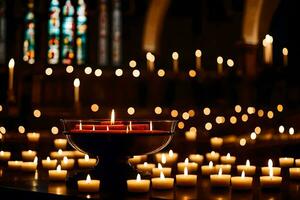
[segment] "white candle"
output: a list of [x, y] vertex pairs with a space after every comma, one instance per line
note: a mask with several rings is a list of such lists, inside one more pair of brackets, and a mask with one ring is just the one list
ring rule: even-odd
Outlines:
[[129, 180], [127, 180], [127, 188], [129, 192], [134, 192], [139, 193], [148, 192], [150, 188], [150, 180], [142, 180], [140, 174], [137, 174], [137, 177], [135, 181], [135, 179]]
[[57, 170], [49, 170], [48, 172], [49, 180], [54, 181], [65, 181], [67, 176], [67, 170], [62, 170], [60, 165], [58, 165], [56, 169]]
[[289, 172], [291, 180], [292, 179], [300, 179], [300, 168], [298, 167], [292, 167], [294, 168], [289, 168]]
[[269, 176], [261, 176], [260, 179], [260, 183], [261, 187], [266, 188], [278, 187], [280, 186], [282, 181], [282, 177], [278, 176], [274, 176], [273, 173], [273, 167], [270, 167], [269, 170]]
[[197, 175], [194, 175], [188, 174], [188, 169], [186, 166], [184, 169], [184, 174], [177, 174], [176, 177], [176, 185], [181, 186], [195, 186], [197, 183]]
[[37, 133], [33, 132], [31, 133], [27, 133], [27, 138], [29, 142], [38, 142], [40, 138], [40, 133]]
[[217, 164], [215, 165], [216, 171], [220, 171], [218, 170], [222, 169], [222, 173], [225, 174], [230, 174], [231, 170], [231, 165], [229, 164]]
[[11, 58], [8, 65], [9, 71], [8, 87], [8, 90], [11, 91], [13, 90], [13, 84], [14, 74], [14, 70], [15, 62], [13, 58]]
[[173, 150], [169, 150], [169, 152], [167, 153], [159, 153], [155, 154], [156, 162], [162, 162], [163, 157], [167, 158], [166, 159], [166, 163], [165, 164], [163, 163], [161, 164], [169, 166], [173, 165], [177, 160], [178, 158], [178, 153], [174, 153]]
[[284, 158], [279, 158], [279, 161], [280, 167], [292, 167], [294, 164], [294, 158], [286, 157], [282, 157]]
[[226, 153], [228, 154], [225, 156], [221, 156], [221, 163], [224, 164], [231, 164], [231, 165], [235, 164], [236, 158], [235, 156], [231, 156], [230, 153]]
[[153, 168], [155, 168], [155, 164], [151, 163], [144, 162], [143, 164], [137, 164], [137, 170], [142, 173], [145, 174], [151, 174]]
[[268, 175], [270, 172], [271, 167], [272, 169], [272, 174], [275, 176], [279, 176], [281, 173], [281, 168], [279, 167], [273, 167], [273, 162], [270, 158], [268, 161], [268, 166], [266, 167], [261, 167], [262, 175]]
[[76, 151], [64, 151], [64, 152], [66, 156], [72, 158], [70, 157], [79, 158], [84, 158], [85, 157], [85, 153], [75, 150]]
[[218, 162], [220, 155], [220, 154], [214, 151], [209, 152], [211, 153], [206, 153], [206, 157], [207, 161], [211, 161], [215, 163]]
[[245, 177], [245, 173], [243, 170], [241, 176], [236, 176], [231, 178], [231, 182], [233, 190], [234, 189], [239, 189], [241, 190], [250, 189], [252, 188], [253, 178], [251, 177]]
[[80, 82], [79, 78], [74, 79], [74, 83], [73, 81], [74, 87], [74, 101], [75, 105], [78, 104], [79, 104], [80, 96], [79, 87], [80, 89]]
[[11, 154], [11, 152], [5, 151], [0, 151], [0, 161], [6, 161], [10, 160]]
[[90, 157], [86, 154], [83, 160], [83, 158], [78, 159], [78, 166], [81, 168], [90, 168], [96, 166], [97, 160], [94, 158], [88, 158]]
[[189, 156], [189, 160], [191, 160], [193, 162], [197, 163], [198, 165], [202, 165], [204, 158], [204, 156], [199, 154], [190, 154]]
[[160, 172], [164, 172], [162, 173], [167, 177], [171, 176], [172, 168], [170, 167], [161, 167], [163, 166], [159, 163], [158, 162], [158, 166], [157, 168], [153, 168], [152, 171], [152, 177], [158, 177], [160, 176]]
[[61, 162], [61, 168], [64, 169], [73, 169], [74, 165], [74, 161], [75, 163], [74, 159], [68, 159], [67, 157], [63, 157], [63, 160]]
[[283, 66], [287, 66], [288, 64], [288, 49], [287, 48], [283, 48], [282, 50], [283, 58]]
[[179, 64], [178, 60], [179, 58], [179, 54], [177, 52], [173, 52], [172, 54], [173, 66], [173, 70], [176, 74], [179, 70]]
[[25, 172], [35, 172], [37, 168], [38, 163], [38, 159], [39, 158], [35, 157], [33, 162], [22, 162], [21, 165], [21, 170]]
[[166, 178], [163, 173], [162, 171], [159, 178], [152, 178], [151, 180], [152, 184], [152, 188], [155, 189], [172, 189], [174, 185], [174, 178]]
[[42, 160], [42, 164], [43, 168], [48, 169], [55, 169], [57, 164], [57, 160], [55, 159], [56, 160], [51, 160], [49, 156], [45, 159], [47, 160]]
[[226, 174], [222, 174], [222, 170], [221, 167], [218, 173], [219, 174], [214, 174], [210, 175], [210, 181], [212, 186], [221, 187], [226, 187], [230, 185], [230, 183], [231, 175]]
[[92, 180], [90, 176], [91, 175], [87, 175], [87, 176], [86, 180], [78, 180], [77, 183], [78, 187], [78, 191], [83, 192], [98, 192], [100, 187], [100, 180]]
[[184, 162], [181, 162], [177, 163], [177, 171], [182, 173], [184, 172], [184, 168], [187, 167], [188, 169], [188, 171], [192, 172], [196, 172], [198, 168], [198, 164], [194, 162], [189, 162], [189, 160], [187, 157]]
[[67, 139], [55, 139], [54, 142], [54, 146], [58, 149], [66, 149], [67, 145]]
[[210, 141], [212, 148], [220, 148], [221, 147], [223, 143], [223, 139], [219, 137], [212, 137], [210, 140]]
[[19, 170], [21, 168], [21, 164], [24, 162], [20, 161], [16, 161], [18, 160], [14, 161], [8, 161], [8, 169], [15, 170]]
[[211, 161], [210, 160], [209, 165], [205, 165], [201, 166], [201, 171], [202, 175], [207, 176], [215, 173], [216, 171], [214, 165], [213, 167], [213, 162]]
[[128, 159], [129, 164], [134, 166], [140, 163], [141, 163], [142, 159], [141, 160], [141, 156], [133, 156], [133, 157]]
[[252, 176], [254, 175], [256, 170], [256, 166], [250, 165], [250, 161], [248, 159], [246, 162], [246, 165], [237, 165], [237, 168], [238, 174], [241, 174], [243, 170], [244, 171], [246, 176]]
[[195, 52], [195, 58], [196, 68], [199, 72], [201, 69], [201, 60], [202, 54], [201, 50], [197, 49]]
[[22, 153], [22, 160], [25, 161], [33, 161], [37, 153], [36, 152], [36, 151], [29, 150], [27, 151], [22, 151], [21, 155]]
[[73, 151], [62, 151], [60, 148], [58, 151], [52, 152], [51, 151], [50, 156], [52, 159], [56, 159], [60, 160], [63, 159], [64, 156], [71, 157], [75, 156], [74, 155]]

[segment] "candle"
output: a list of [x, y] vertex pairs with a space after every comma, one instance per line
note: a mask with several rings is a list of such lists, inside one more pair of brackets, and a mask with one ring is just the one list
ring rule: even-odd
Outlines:
[[13, 58], [11, 58], [8, 65], [9, 71], [8, 87], [9, 92], [10, 91], [13, 91], [13, 84], [14, 74], [14, 70], [15, 62]]
[[0, 151], [0, 161], [8, 161], [9, 160], [11, 156], [11, 152], [5, 151]]
[[[178, 158], [178, 153], [174, 153], [173, 150], [169, 150], [169, 152], [167, 153], [159, 153], [155, 154], [156, 162], [162, 162], [162, 165], [163, 164], [169, 166], [173, 165], [177, 160]], [[163, 156], [164, 157], [166, 158], [166, 162], [164, 163], [162, 161]]]
[[197, 183], [197, 175], [194, 175], [188, 174], [188, 169], [186, 166], [184, 169], [184, 174], [177, 174], [176, 177], [176, 185], [181, 186], [195, 186]]
[[54, 146], [58, 149], [66, 149], [67, 145], [67, 139], [55, 139], [54, 142]]
[[74, 166], [74, 161], [75, 163], [74, 159], [68, 159], [68, 158], [64, 156], [62, 161], [61, 162], [61, 168], [64, 169], [72, 169]]
[[129, 164], [134, 166], [142, 162], [142, 160], [141, 156], [133, 156], [133, 157], [128, 159]]
[[159, 163], [158, 162], [158, 166], [157, 168], [153, 168], [152, 171], [152, 177], [158, 177], [160, 176], [160, 172], [163, 172], [164, 175], [168, 177], [172, 175], [171, 174], [172, 168], [168, 167], [161, 167], [163, 166]]
[[211, 151], [211, 153], [206, 153], [206, 157], [207, 161], [218, 162], [220, 155], [220, 154], [214, 151]]
[[135, 192], [137, 193], [148, 192], [150, 188], [150, 180], [142, 180], [140, 174], [137, 174], [137, 177], [135, 181], [135, 179], [129, 180], [127, 180], [127, 188], [129, 192]]
[[100, 187], [100, 180], [92, 180], [89, 174], [88, 173], [86, 180], [78, 180], [77, 183], [78, 187], [78, 191], [83, 192], [98, 192]]
[[223, 139], [219, 137], [212, 137], [210, 140], [210, 141], [212, 148], [220, 148], [221, 147], [223, 143]]
[[222, 75], [223, 71], [223, 58], [220, 56], [218, 56], [217, 59], [217, 71], [218, 75]]
[[79, 104], [80, 96], [79, 88], [80, 86], [80, 82], [79, 78], [75, 78], [77, 79], [74, 79], [73, 86], [74, 84], [74, 103], [75, 105]]
[[21, 168], [22, 161], [8, 161], [8, 169], [15, 170], [17, 170]]
[[189, 160], [187, 157], [184, 162], [181, 162], [177, 163], [177, 171], [180, 172], [184, 172], [184, 168], [187, 167], [188, 169], [188, 171], [192, 172], [196, 172], [198, 168], [198, 164], [194, 162], [189, 162]]
[[248, 176], [252, 176], [254, 175], [256, 170], [256, 166], [250, 165], [250, 161], [248, 159], [246, 162], [246, 165], [237, 165], [237, 170], [239, 175], [240, 174], [244, 171], [245, 175]]
[[237, 189], [242, 190], [251, 189], [252, 185], [253, 179], [252, 177], [245, 177], [245, 173], [243, 170], [241, 176], [236, 176], [231, 178], [231, 182], [232, 186], [233, 189]]
[[154, 64], [155, 60], [155, 56], [150, 52], [147, 52], [146, 56], [147, 62], [147, 67], [148, 71], [153, 72], [155, 67], [155, 62]]
[[296, 159], [295, 162], [296, 167], [300, 167], [300, 159]]
[[22, 153], [22, 160], [25, 161], [33, 161], [36, 156], [37, 152], [36, 154], [36, 151], [29, 150], [27, 151], [22, 151], [21, 155]]
[[97, 160], [98, 159], [92, 158], [88, 158], [90, 157], [86, 154], [83, 160], [83, 158], [78, 159], [78, 166], [81, 168], [88, 168], [96, 166]]
[[195, 52], [195, 58], [196, 68], [199, 72], [201, 69], [201, 58], [202, 54], [201, 50], [197, 49]]
[[40, 133], [37, 133], [33, 132], [31, 133], [27, 133], [27, 138], [29, 142], [38, 142], [40, 137]]
[[273, 60], [273, 49], [272, 45], [273, 41], [273, 37], [267, 34], [265, 37], [265, 39], [263, 41], [263, 55], [265, 64], [272, 64]]
[[224, 164], [235, 164], [236, 158], [235, 156], [231, 156], [230, 153], [229, 154], [228, 152], [226, 156], [221, 156], [221, 163]]
[[173, 66], [173, 70], [176, 74], [178, 72], [179, 68], [179, 61], [178, 63], [179, 54], [177, 52], [173, 52], [172, 54]]
[[197, 133], [194, 131], [186, 131], [185, 134], [185, 138], [189, 141], [195, 141], [197, 137]]
[[298, 167], [292, 167], [294, 168], [289, 168], [289, 172], [291, 180], [292, 179], [300, 179], [300, 168]]
[[70, 159], [71, 157], [78, 158], [84, 158], [85, 157], [85, 153], [81, 152], [77, 150], [73, 151], [64, 151], [65, 156], [69, 157]]
[[263, 167], [261, 168], [262, 174], [263, 176], [264, 174], [264, 176], [269, 174], [270, 170], [271, 167], [272, 169], [272, 174], [275, 176], [279, 176], [281, 173], [281, 168], [279, 167], [273, 167], [273, 162], [270, 158], [268, 161], [268, 165], [267, 167]]
[[42, 164], [43, 168], [48, 169], [55, 169], [57, 164], [57, 160], [55, 159], [56, 160], [51, 160], [49, 156], [45, 159], [47, 160], [42, 160]]
[[284, 158], [279, 158], [279, 161], [280, 167], [292, 167], [294, 164], [294, 158], [286, 157], [282, 157]]
[[35, 172], [37, 168], [38, 163], [38, 159], [39, 158], [35, 157], [33, 162], [22, 162], [21, 165], [21, 170], [25, 172]]
[[153, 168], [155, 168], [155, 164], [145, 162], [142, 164], [137, 164], [137, 170], [142, 173], [145, 174], [151, 174]]
[[282, 181], [282, 177], [278, 176], [274, 176], [273, 171], [273, 167], [270, 167], [269, 170], [269, 176], [260, 176], [260, 183], [261, 187], [266, 188], [278, 187], [280, 186]]
[[287, 48], [283, 48], [282, 50], [283, 58], [283, 66], [287, 66], [288, 64], [288, 49]]
[[74, 157], [74, 152], [72, 151], [62, 151], [60, 148], [58, 151], [52, 152], [51, 151], [50, 156], [52, 159], [56, 159], [60, 160], [63, 159], [64, 156], [69, 157]]
[[201, 166], [201, 169], [202, 175], [207, 176], [212, 174], [216, 172], [214, 171], [216, 171], [214, 165], [213, 167], [213, 162], [211, 161], [210, 160], [209, 165], [205, 165]]
[[67, 176], [67, 170], [63, 170], [61, 169], [61, 165], [58, 165], [56, 169], [57, 170], [49, 170], [48, 172], [49, 180], [54, 181], [65, 181]]
[[222, 173], [225, 174], [230, 174], [231, 170], [231, 165], [229, 164], [217, 164], [215, 167], [217, 172], [218, 171], [221, 169], [222, 169]]
[[189, 156], [189, 160], [191, 160], [193, 162], [197, 163], [198, 165], [202, 165], [204, 158], [204, 156], [199, 154], [190, 154]]
[[230, 185], [230, 183], [231, 175], [226, 174], [222, 174], [222, 168], [220, 168], [218, 174], [214, 174], [210, 175], [210, 181], [212, 186], [221, 187], [226, 187]]
[[161, 171], [159, 179], [158, 177], [154, 178], [151, 179], [152, 184], [152, 188], [155, 189], [172, 189], [174, 185], [174, 178], [166, 178], [163, 173], [163, 171], [162, 173]]

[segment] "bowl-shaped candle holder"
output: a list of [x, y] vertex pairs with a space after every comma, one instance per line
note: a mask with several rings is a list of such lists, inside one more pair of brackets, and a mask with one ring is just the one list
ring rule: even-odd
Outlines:
[[[136, 173], [128, 163], [129, 156], [155, 153], [161, 150], [169, 144], [175, 132], [177, 121], [173, 120], [154, 120], [132, 121], [116, 121], [112, 124], [110, 120], [96, 120], [92, 119], [84, 120], [74, 120], [62, 119], [63, 133], [65, 134], [69, 144], [74, 148], [86, 154], [97, 156], [99, 160], [98, 164], [94, 170], [95, 174], [99, 176], [99, 178], [108, 182], [125, 181], [129, 178], [135, 177]], [[103, 182], [103, 186], [105, 186], [106, 182]]]

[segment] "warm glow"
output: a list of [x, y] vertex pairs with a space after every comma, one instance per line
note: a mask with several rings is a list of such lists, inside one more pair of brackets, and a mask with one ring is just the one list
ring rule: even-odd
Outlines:
[[133, 107], [129, 107], [127, 110], [127, 112], [129, 115], [133, 115], [135, 113], [135, 109]]
[[220, 124], [225, 123], [225, 117], [221, 116], [217, 116], [215, 120], [217, 124]]
[[190, 127], [190, 132], [192, 132], [196, 133], [197, 131], [196, 127]]
[[243, 122], [247, 122], [248, 120], [248, 115], [247, 114], [243, 114], [241, 118]]
[[239, 143], [240, 143], [241, 146], [245, 146], [246, 144], [246, 139], [245, 138], [241, 138]]
[[68, 73], [72, 73], [74, 70], [73, 66], [70, 65], [66, 67], [66, 72]]
[[80, 82], [79, 78], [75, 78], [73, 82], [74, 87], [79, 87], [80, 86]]
[[155, 106], [154, 112], [158, 115], [162, 113], [162, 108], [158, 106], [156, 108]]
[[146, 59], [151, 62], [154, 62], [155, 61], [155, 57], [152, 53], [148, 52], [146, 55]]
[[85, 74], [89, 75], [90, 74], [92, 73], [92, 68], [90, 67], [86, 67], [84, 70]]
[[288, 55], [288, 49], [287, 48], [283, 48], [282, 50], [282, 54], [286, 56]]
[[51, 129], [51, 133], [55, 135], [56, 134], [58, 134], [59, 130], [56, 126], [53, 126]]
[[274, 117], [274, 113], [272, 111], [268, 111], [267, 114], [268, 118], [271, 119]]
[[169, 157], [173, 157], [174, 153], [173, 154], [173, 150], [169, 150]]
[[162, 154], [161, 162], [162, 164], [166, 164], [166, 155], [164, 154]]
[[213, 162], [211, 160], [209, 163], [209, 168], [212, 168], [213, 166]]
[[56, 169], [56, 171], [59, 171], [57, 172], [61, 171], [61, 165], [58, 165]]
[[249, 168], [250, 164], [250, 160], [247, 159], [246, 162], [246, 166], [248, 166]]
[[178, 115], [178, 111], [176, 110], [172, 110], [171, 112], [171, 116], [174, 118], [176, 118]]
[[178, 128], [181, 129], [183, 129], [185, 125], [184, 126], [184, 122], [180, 121], [178, 124]]
[[223, 62], [223, 58], [220, 56], [217, 57], [217, 62], [218, 64], [222, 64]]
[[259, 110], [258, 111], [258, 115], [259, 117], [263, 117], [264, 113], [265, 112], [261, 109]]
[[9, 61], [8, 67], [11, 69], [14, 68], [15, 64], [15, 62], [13, 58], [12, 57]]
[[94, 76], [100, 77], [102, 74], [102, 70], [100, 69], [96, 69], [94, 73], [96, 75]]
[[179, 54], [177, 52], [173, 52], [172, 54], [172, 58], [173, 60], [177, 60], [179, 58]]
[[268, 161], [268, 167], [271, 168], [273, 167], [273, 162], [270, 158]]
[[154, 122], [150, 121], [150, 126], [149, 124], [150, 128], [150, 131], [154, 130], [153, 129], [153, 123]]
[[49, 156], [48, 155], [46, 159], [48, 163], [49, 162], [51, 161]]
[[85, 154], [84, 158], [85, 160], [89, 160], [89, 155], [87, 154]]
[[52, 75], [53, 71], [53, 69], [49, 67], [45, 69], [45, 74], [49, 76]]
[[254, 131], [256, 134], [260, 134], [261, 133], [261, 129], [258, 125], [257, 127], [255, 127]]
[[97, 112], [99, 110], [99, 106], [96, 104], [92, 104], [91, 107], [92, 112]]
[[220, 168], [218, 172], [219, 177], [221, 174], [222, 176], [222, 168]]
[[212, 129], [212, 124], [209, 122], [208, 121], [205, 125], [205, 129], [208, 131]]
[[205, 115], [210, 115], [211, 111], [210, 108], [207, 107], [203, 109], [204, 116]]
[[5, 134], [6, 132], [6, 131], [5, 127], [1, 126], [0, 128], [0, 132], [1, 134]]
[[188, 111], [188, 113], [190, 117], [194, 117], [195, 115], [195, 110], [191, 109]]
[[158, 164], [158, 169], [161, 170], [163, 169], [161, 164], [159, 162]]
[[18, 128], [18, 132], [21, 134], [25, 133], [25, 127], [23, 126], [19, 126]]
[[240, 113], [242, 109], [240, 105], [236, 105], [235, 108], [235, 112]]
[[185, 165], [184, 170], [184, 175], [187, 176], [188, 174], [188, 169]]
[[112, 109], [111, 116], [111, 124], [113, 125], [115, 122], [115, 113], [114, 109]]
[[187, 158], [186, 157], [184, 162], [186, 166], [189, 162], [189, 159]]
[[278, 104], [277, 107], [278, 112], [282, 112], [283, 110], [283, 105], [282, 104]]
[[229, 152], [228, 154], [227, 152], [226, 159], [230, 159], [231, 156]]
[[189, 69], [189, 76], [193, 78], [196, 77], [196, 73], [197, 74], [195, 70], [191, 69], [190, 71]]
[[2, 105], [1, 104], [0, 107], [0, 113], [3, 109]]
[[250, 135], [250, 138], [253, 140], [255, 140], [257, 136], [258, 135], [254, 132], [253, 131]]
[[140, 71], [138, 69], [134, 69], [136, 70], [133, 70], [132, 75], [137, 78], [138, 77], [140, 76]]
[[254, 114], [255, 112], [255, 108], [253, 107], [248, 107], [247, 109], [247, 113], [250, 114]]
[[38, 157], [36, 155], [33, 162], [36, 164], [38, 163]]
[[161, 172], [160, 170], [160, 179], [165, 179], [165, 177], [162, 170]]
[[86, 179], [86, 183], [90, 183], [91, 182], [91, 178], [89, 174], [88, 174]]
[[293, 127], [290, 127], [288, 132], [289, 132], [290, 135], [293, 135], [294, 133], [295, 132]]
[[270, 167], [269, 170], [269, 176], [272, 177], [273, 177], [273, 167]]
[[233, 67], [234, 65], [234, 61], [232, 59], [228, 59], [227, 61], [227, 65], [230, 67]]
[[285, 126], [281, 125], [279, 127], [279, 133], [284, 133], [285, 128], [283, 127]]
[[68, 159], [65, 155], [63, 158], [63, 162], [66, 163], [68, 163]]
[[184, 112], [182, 115], [182, 117], [184, 120], [188, 120], [189, 119], [189, 115], [188, 112]]
[[232, 124], [236, 124], [237, 122], [237, 118], [235, 116], [231, 116], [230, 119], [230, 123]]
[[123, 75], [123, 70], [121, 69], [116, 69], [115, 74], [115, 75], [119, 77]]
[[245, 177], [245, 173], [243, 169], [241, 176], [243, 179]]
[[36, 110], [35, 109], [33, 113], [34, 117], [39, 118], [41, 115], [41, 111], [37, 109]]
[[142, 181], [141, 180], [141, 176], [138, 172], [136, 180], [138, 182]]
[[158, 76], [161, 77], [165, 76], [165, 71], [163, 69], [159, 69], [157, 72]]
[[195, 56], [197, 57], [201, 57], [202, 55], [202, 54], [201, 50], [197, 49], [195, 52]]
[[269, 44], [273, 43], [273, 37], [268, 34], [265, 36], [265, 39], [266, 43], [271, 43]]
[[129, 65], [131, 68], [135, 68], [137, 64], [135, 60], [131, 60], [129, 63]]

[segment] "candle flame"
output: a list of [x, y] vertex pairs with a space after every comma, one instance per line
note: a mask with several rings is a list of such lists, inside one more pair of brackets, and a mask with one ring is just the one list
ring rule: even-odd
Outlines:
[[85, 154], [84, 158], [85, 160], [89, 160], [89, 155], [87, 154]]
[[247, 158], [246, 162], [246, 166], [249, 167], [250, 166], [250, 162]]
[[220, 168], [218, 172], [218, 175], [222, 175], [222, 168]]
[[186, 166], [189, 162], [189, 159], [187, 157], [184, 162]]
[[111, 124], [113, 125], [115, 122], [115, 113], [114, 109], [112, 109], [111, 116]]
[[187, 176], [188, 174], [188, 168], [186, 167], [184, 167], [184, 175]]
[[163, 171], [160, 171], [160, 179], [165, 179], [165, 177]]
[[63, 162], [66, 163], [68, 163], [68, 159], [65, 155], [63, 158]]
[[268, 161], [268, 167], [271, 168], [273, 167], [273, 162], [270, 158]]
[[151, 120], [150, 122], [150, 131], [154, 130], [153, 129], [153, 125]]
[[174, 154], [172, 150], [169, 150], [169, 156], [172, 157], [173, 157], [173, 153]]
[[144, 162], [143, 165], [146, 166], [149, 164], [146, 162]]
[[158, 169], [161, 170], [163, 169], [161, 164], [159, 162], [158, 164]]
[[15, 62], [13, 58], [11, 58], [9, 62], [8, 66], [10, 69], [14, 68], [15, 64]]
[[59, 155], [62, 155], [62, 149], [59, 149], [58, 152]]
[[4, 155], [4, 151], [2, 149], [0, 152], [1, 155]]
[[273, 167], [269, 168], [269, 175], [272, 179], [273, 175], [273, 168], [271, 168]]
[[93, 125], [93, 131], [95, 131], [95, 125]]
[[287, 48], [283, 48], [282, 50], [282, 54], [286, 56], [288, 55], [288, 49]]
[[139, 182], [141, 181], [141, 176], [138, 172], [137, 177], [136, 179], [138, 183]]
[[195, 52], [195, 56], [197, 57], [201, 57], [202, 55], [202, 54], [201, 50], [197, 49]]
[[38, 163], [38, 157], [36, 155], [33, 162], [36, 164]]
[[130, 120], [129, 125], [129, 130], [132, 131], [132, 122]]
[[166, 156], [163, 152], [161, 160], [162, 164], [166, 164], [166, 159], [167, 161]]
[[86, 179], [86, 183], [90, 183], [91, 182], [91, 178], [89, 174], [88, 174]]
[[79, 130], [82, 130], [82, 123], [80, 119]]
[[231, 157], [230, 153], [227, 153], [226, 158], [227, 159], [229, 159]]
[[241, 176], [243, 179], [245, 176], [245, 171], [243, 169]]
[[212, 168], [213, 166], [213, 162], [211, 160], [209, 163], [209, 168]]
[[29, 152], [31, 155], [32, 151], [33, 150], [28, 150], [28, 154]]
[[58, 165], [56, 169], [57, 171], [61, 171], [61, 165]]
[[80, 86], [80, 82], [79, 78], [75, 78], [73, 83], [74, 87], [79, 87]]
[[211, 151], [211, 154], [214, 155], [215, 153], [215, 151]]
[[109, 131], [109, 128], [107, 124], [106, 130]]
[[178, 60], [179, 56], [180, 55], [176, 52], [173, 52], [172, 55], [172, 59], [174, 60]]
[[47, 162], [50, 162], [50, 158], [51, 157], [47, 156]]

